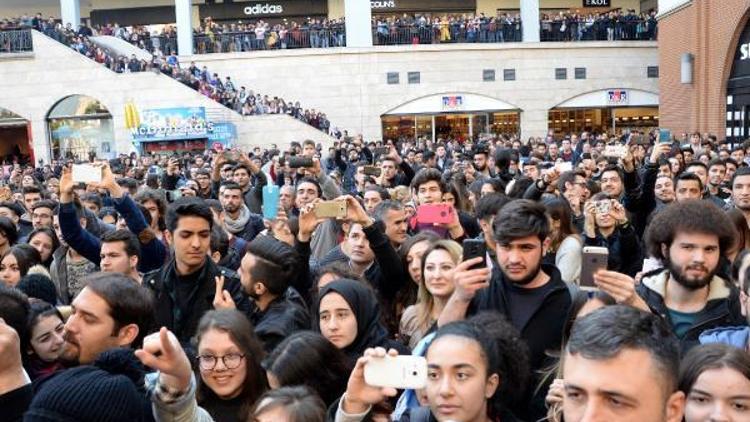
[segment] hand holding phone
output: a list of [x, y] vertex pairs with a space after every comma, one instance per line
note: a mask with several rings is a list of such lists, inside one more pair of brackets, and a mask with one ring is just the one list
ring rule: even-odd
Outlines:
[[292, 156], [287, 159], [287, 163], [290, 168], [299, 168], [304, 167], [306, 168], [313, 167], [314, 164], [312, 158], [303, 156]]
[[580, 278], [580, 287], [585, 290], [596, 290], [597, 286], [594, 280], [594, 275], [599, 271], [607, 269], [608, 259], [608, 249], [604, 247], [598, 247], [588, 246], [583, 248], [581, 269]]
[[555, 164], [555, 168], [557, 172], [561, 174], [568, 171], [572, 171], [573, 170], [573, 166], [572, 162], [566, 161], [562, 161], [564, 162], [559, 162]]
[[346, 200], [337, 199], [330, 201], [321, 201], [315, 204], [314, 210], [316, 218], [346, 218], [347, 214], [347, 205]]
[[659, 129], [659, 137], [658, 142], [661, 143], [666, 144], [670, 144], [672, 143], [672, 139], [671, 132], [669, 129]]
[[390, 148], [387, 146], [383, 147], [374, 147], [372, 151], [374, 155], [378, 155], [382, 156], [386, 155], [390, 152]]
[[463, 254], [462, 261], [466, 261], [474, 258], [481, 257], [483, 261], [468, 268], [468, 269], [473, 270], [473, 269], [484, 268], [486, 267], [486, 256], [487, 250], [485, 241], [482, 239], [466, 239], [462, 241], [463, 250]]
[[280, 194], [280, 189], [278, 185], [272, 184], [269, 183], [263, 187], [262, 192], [262, 196], [263, 206], [262, 204], [263, 214], [264, 218], [268, 220], [272, 220], [277, 217]]
[[101, 183], [102, 179], [102, 167], [91, 164], [74, 164], [72, 167], [72, 178], [73, 182], [78, 183]]
[[453, 222], [455, 210], [450, 204], [445, 204], [441, 203], [439, 204], [428, 204], [420, 205], [417, 209], [417, 221], [421, 223], [434, 224], [442, 224], [446, 225]]
[[621, 159], [619, 158], [624, 158], [627, 152], [627, 147], [623, 145], [606, 145], [603, 155], [606, 157], [616, 158]]
[[396, 356], [387, 355], [383, 357], [370, 357], [364, 368], [364, 374], [365, 382], [369, 385], [377, 387], [387, 387], [399, 389], [418, 389], [426, 387], [427, 377], [427, 363], [425, 358], [421, 356], [400, 355]]

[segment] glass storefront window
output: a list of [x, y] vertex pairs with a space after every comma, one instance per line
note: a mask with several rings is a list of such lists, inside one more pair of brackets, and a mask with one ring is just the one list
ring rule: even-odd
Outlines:
[[416, 134], [417, 138], [423, 138], [432, 139], [433, 132], [432, 121], [432, 115], [416, 115], [416, 121], [417, 127]]
[[623, 107], [619, 108], [564, 109], [552, 109], [548, 114], [548, 128], [554, 130], [555, 135], [559, 136], [586, 131], [597, 133], [611, 132], [619, 133], [630, 128], [646, 131], [658, 127], [658, 107]]
[[487, 112], [404, 115], [387, 115], [381, 117], [384, 139], [395, 139], [402, 137], [410, 139], [414, 137], [432, 139], [434, 133], [434, 140], [441, 139], [453, 139], [464, 141], [470, 138], [476, 139], [485, 133], [512, 135], [518, 135], [520, 128], [520, 111], [511, 111], [495, 112], [489, 111]]
[[402, 137], [411, 138], [415, 137], [415, 116], [385, 116], [381, 118], [383, 137], [385, 139], [398, 139]]
[[471, 117], [472, 121], [472, 135], [474, 139], [478, 138], [480, 134], [489, 133], [488, 126], [488, 114], [478, 114], [480, 115], [475, 115]]
[[512, 135], [518, 135], [520, 132], [520, 113], [514, 111], [512, 112], [501, 112], [491, 113], [489, 127], [491, 132], [495, 134]]
[[464, 142], [469, 136], [469, 116], [464, 114], [449, 114], [447, 115], [440, 115], [435, 117], [436, 134], [436, 138], [440, 138], [445, 139], [450, 138], [457, 139]]
[[47, 117], [51, 154], [52, 158], [57, 159], [62, 158], [69, 159], [88, 160], [91, 155], [103, 158], [113, 158], [115, 153], [114, 148], [114, 134], [112, 117], [108, 110], [97, 100], [88, 96], [74, 95], [61, 100], [52, 108]]

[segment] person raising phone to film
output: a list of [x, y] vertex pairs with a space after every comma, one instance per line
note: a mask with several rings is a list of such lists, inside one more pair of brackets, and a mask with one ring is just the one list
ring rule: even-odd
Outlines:
[[[512, 411], [528, 380], [528, 370], [527, 349], [516, 330], [496, 313], [483, 313], [468, 320], [455, 322], [442, 327], [437, 331], [426, 352], [426, 379], [422, 380], [427, 401], [427, 406], [413, 408], [401, 415], [398, 421], [435, 420], [439, 422], [458, 421], [520, 421]], [[373, 405], [397, 394], [396, 388], [403, 388], [414, 382], [414, 371], [405, 374], [388, 370], [389, 365], [396, 365], [398, 353], [392, 349], [373, 348], [365, 350], [363, 357], [358, 359], [349, 379], [347, 389], [338, 404], [329, 408], [329, 420], [365, 421], [369, 418]], [[368, 377], [367, 365], [383, 366], [387, 374], [376, 377], [379, 384], [388, 384], [387, 388], [376, 385]], [[335, 420], [330, 415], [335, 409]]]

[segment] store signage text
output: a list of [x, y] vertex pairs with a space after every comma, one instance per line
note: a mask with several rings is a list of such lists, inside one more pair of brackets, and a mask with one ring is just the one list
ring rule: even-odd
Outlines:
[[624, 90], [608, 90], [607, 93], [607, 103], [610, 105], [621, 105], [628, 104], [629, 100], [628, 95], [628, 91]]
[[463, 106], [463, 96], [442, 96], [442, 106], [443, 110], [450, 110], [461, 109]]
[[583, 7], [610, 7], [611, 5], [611, 0], [583, 0]]
[[146, 137], [171, 137], [177, 135], [204, 135], [208, 132], [212, 132], [214, 128], [214, 124], [211, 122], [204, 123], [204, 122], [193, 124], [186, 122], [179, 125], [161, 126], [143, 125], [137, 128], [131, 129], [131, 133], [135, 136]]
[[257, 4], [254, 6], [248, 6], [244, 8], [244, 13], [247, 15], [260, 15], [275, 14], [279, 14], [283, 13], [283, 7], [280, 5], [267, 4]]
[[747, 44], [741, 44], [740, 47], [740, 60], [747, 60], [750, 56], [750, 43], [745, 43]]
[[391, 8], [395, 8], [396, 6], [396, 1], [394, 0], [372, 0], [371, 2], [370, 0], [371, 8], [374, 9]]

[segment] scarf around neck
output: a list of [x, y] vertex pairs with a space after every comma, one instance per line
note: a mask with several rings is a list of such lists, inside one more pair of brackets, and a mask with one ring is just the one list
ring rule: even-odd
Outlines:
[[250, 211], [248, 207], [243, 203], [240, 213], [239, 217], [236, 219], [232, 219], [229, 215], [225, 213], [225, 218], [224, 218], [226, 229], [233, 234], [237, 234], [243, 231], [250, 218]]

